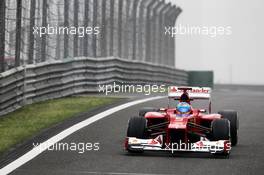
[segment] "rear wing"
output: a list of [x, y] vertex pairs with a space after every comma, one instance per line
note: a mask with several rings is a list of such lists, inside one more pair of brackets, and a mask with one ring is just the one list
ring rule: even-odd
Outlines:
[[187, 93], [190, 99], [210, 99], [211, 95], [211, 88], [207, 87], [184, 87], [170, 86], [169, 89], [168, 93], [168, 97], [170, 98], [181, 99], [179, 98], [183, 95], [181, 94]]

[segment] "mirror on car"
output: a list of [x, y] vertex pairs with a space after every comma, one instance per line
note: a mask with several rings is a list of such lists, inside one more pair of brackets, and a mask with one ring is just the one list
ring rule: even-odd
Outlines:
[[164, 112], [166, 112], [166, 108], [160, 108], [159, 111]]
[[200, 109], [199, 112], [204, 113], [208, 112], [207, 111], [206, 109]]

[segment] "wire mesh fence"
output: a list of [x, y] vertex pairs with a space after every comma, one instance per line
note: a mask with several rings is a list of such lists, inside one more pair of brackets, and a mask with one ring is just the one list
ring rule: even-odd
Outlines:
[[12, 68], [27, 64], [32, 64], [52, 60], [58, 60], [70, 57], [79, 57], [81, 56], [99, 58], [112, 56], [132, 60], [138, 60], [165, 65], [174, 65], [175, 61], [175, 39], [164, 35], [164, 27], [167, 25], [173, 26], [181, 9], [164, 1], [156, 0], [0, 0], [0, 73]]

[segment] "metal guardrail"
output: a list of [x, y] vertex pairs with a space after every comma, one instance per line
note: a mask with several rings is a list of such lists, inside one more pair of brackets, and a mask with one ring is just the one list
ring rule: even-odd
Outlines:
[[33, 65], [20, 66], [0, 74], [0, 115], [3, 115], [15, 110], [27, 104], [29, 104], [50, 99], [58, 98], [80, 93], [91, 92], [98, 92], [98, 84], [110, 84], [114, 82], [128, 84], [171, 84], [186, 85], [188, 80], [188, 76], [187, 72], [167, 66], [148, 63], [140, 61], [115, 58], [94, 58], [78, 57], [78, 58], [59, 60], [60, 61], [45, 62]]

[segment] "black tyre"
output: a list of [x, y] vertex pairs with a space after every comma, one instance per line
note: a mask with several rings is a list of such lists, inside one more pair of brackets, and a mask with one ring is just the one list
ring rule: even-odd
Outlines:
[[239, 123], [239, 119], [236, 111], [229, 110], [226, 110], [218, 112], [224, 119], [226, 119], [230, 121], [230, 128], [231, 142], [232, 146], [233, 146], [237, 145], [238, 141], [238, 135]]
[[141, 139], [145, 139], [146, 137], [147, 126], [147, 122], [145, 118], [141, 117], [133, 117], [131, 118], [130, 119], [128, 125], [127, 133], [127, 137], [135, 137]]
[[226, 119], [216, 119], [212, 121], [211, 130], [212, 128], [212, 139], [213, 141], [224, 140], [229, 140], [230, 136], [230, 124], [228, 120]]
[[140, 117], [144, 117], [147, 112], [157, 112], [160, 110], [158, 108], [150, 107], [145, 107], [139, 110], [139, 115]]

